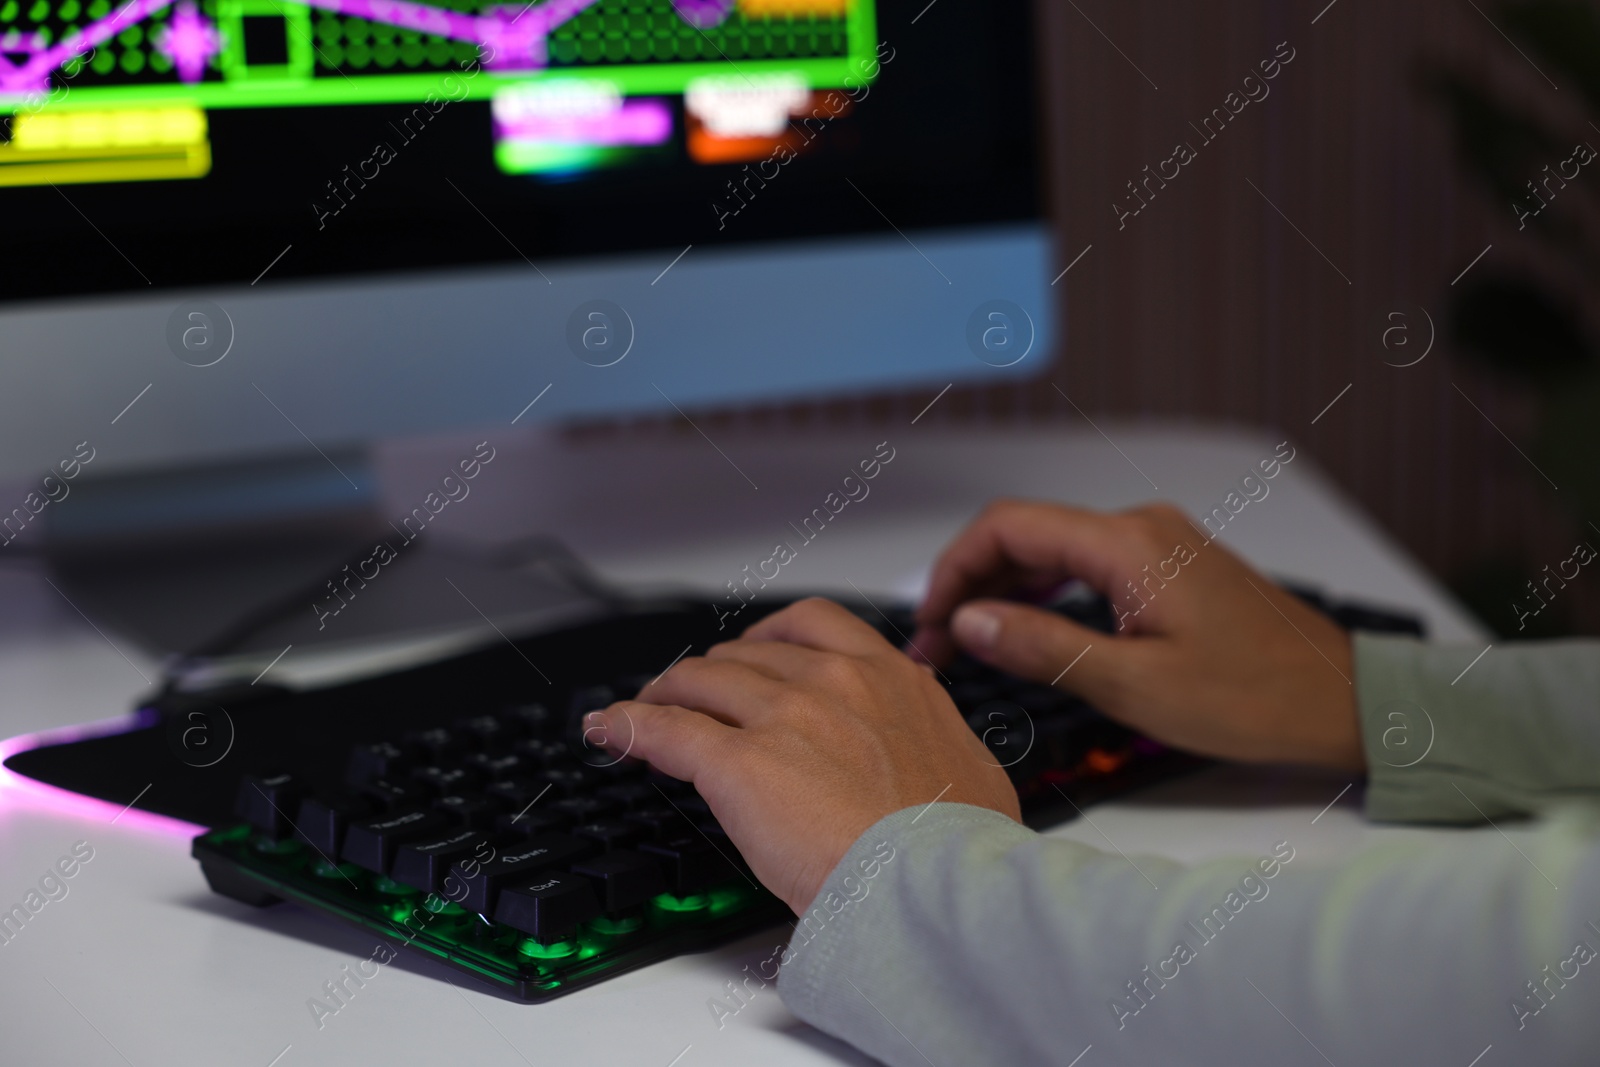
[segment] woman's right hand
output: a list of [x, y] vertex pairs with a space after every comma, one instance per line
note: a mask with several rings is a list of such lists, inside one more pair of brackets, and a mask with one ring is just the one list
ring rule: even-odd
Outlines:
[[[1114, 719], [1169, 745], [1206, 755], [1242, 761], [1292, 762], [1361, 770], [1365, 761], [1355, 697], [1351, 641], [1341, 628], [1207, 537], [1179, 509], [1158, 503], [1111, 515], [1046, 503], [998, 500], [949, 545], [936, 564], [911, 645], [937, 664], [959, 649], [1004, 671], [1072, 691]], [[1078, 578], [1111, 600], [1119, 618], [1118, 631], [1111, 637], [1005, 595], [1043, 589]]]

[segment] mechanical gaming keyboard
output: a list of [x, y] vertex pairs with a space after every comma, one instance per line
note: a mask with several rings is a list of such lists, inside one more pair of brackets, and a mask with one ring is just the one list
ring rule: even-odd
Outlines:
[[[702, 604], [655, 606], [402, 673], [288, 697], [300, 712], [287, 720], [272, 764], [263, 753], [238, 783], [234, 822], [197, 837], [192, 849], [214, 891], [257, 906], [289, 899], [406, 943], [527, 1001], [541, 1001], [684, 951], [702, 949], [790, 918], [787, 908], [758, 884], [706, 805], [690, 785], [584, 745], [577, 725], [583, 713], [635, 693], [683, 652], [700, 652], [719, 639]], [[1164, 779], [1207, 762], [1165, 748], [1112, 722], [1062, 691], [1006, 676], [965, 657], [941, 671], [956, 704], [1019, 789], [1025, 820], [1036, 828], [1066, 820], [1081, 805]], [[1421, 632], [1413, 619], [1313, 600], [1318, 607], [1365, 628]], [[1082, 598], [1056, 606], [1078, 620], [1109, 632], [1112, 616], [1103, 599]], [[908, 611], [883, 616], [865, 607], [859, 613], [897, 643], [911, 630]], [[184, 716], [181, 702], [165, 714]]]

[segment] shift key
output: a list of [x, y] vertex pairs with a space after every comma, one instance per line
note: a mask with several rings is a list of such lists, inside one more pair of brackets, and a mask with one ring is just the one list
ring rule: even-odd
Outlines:
[[452, 868], [452, 877], [446, 881], [445, 893], [452, 900], [471, 911], [487, 915], [492, 913], [500, 889], [540, 870], [563, 867], [596, 854], [600, 849], [596, 843], [561, 834], [549, 834], [526, 839], [498, 849], [493, 857], [483, 862], [472, 860], [457, 862]]

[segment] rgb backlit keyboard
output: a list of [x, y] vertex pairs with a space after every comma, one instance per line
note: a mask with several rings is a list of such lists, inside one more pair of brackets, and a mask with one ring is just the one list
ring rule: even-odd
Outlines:
[[[543, 1000], [680, 952], [702, 949], [789, 918], [789, 910], [757, 883], [708, 807], [690, 785], [584, 745], [578, 725], [582, 714], [638, 692], [685, 648], [699, 652], [720, 639], [703, 604], [641, 610], [400, 674], [291, 697], [300, 714], [237, 785], [234, 823], [196, 838], [193, 851], [215, 891], [259, 906], [285, 899], [328, 912], [423, 951], [527, 1000]], [[1122, 728], [1060, 690], [1006, 676], [964, 657], [941, 672], [956, 705], [1018, 788], [1026, 821], [1040, 827], [1072, 817], [1077, 806], [1184, 772], [1202, 763]], [[1087, 598], [1059, 607], [1079, 620], [1108, 631], [1112, 620], [1104, 601]], [[886, 618], [866, 608], [859, 613], [897, 641], [912, 628], [903, 611]], [[1357, 624], [1389, 629], [1416, 629], [1413, 622], [1362, 609]], [[1350, 610], [1319, 604], [1336, 617]]]

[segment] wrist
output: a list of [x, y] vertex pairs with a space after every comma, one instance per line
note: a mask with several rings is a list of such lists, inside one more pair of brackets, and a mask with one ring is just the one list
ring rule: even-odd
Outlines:
[[1343, 683], [1333, 686], [1326, 721], [1330, 729], [1323, 752], [1326, 765], [1334, 768], [1359, 772], [1365, 770], [1367, 761], [1358, 695], [1355, 678], [1354, 643], [1349, 633], [1341, 630], [1339, 638], [1328, 651], [1329, 657], [1343, 678]]

